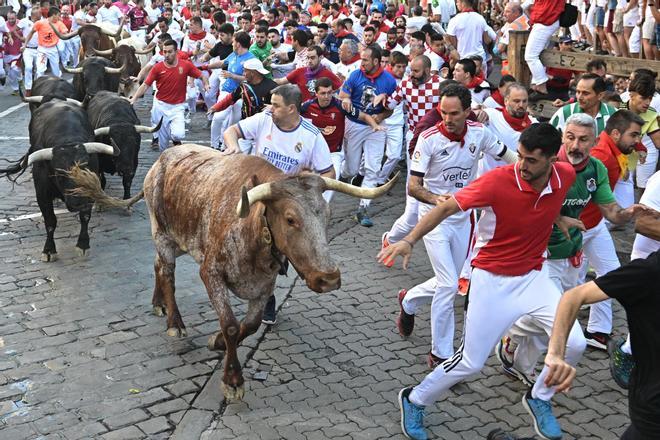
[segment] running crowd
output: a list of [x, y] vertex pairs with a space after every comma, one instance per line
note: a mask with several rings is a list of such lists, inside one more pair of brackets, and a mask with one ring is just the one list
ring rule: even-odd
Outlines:
[[[77, 66], [80, 39], [60, 40], [52, 28], [64, 34], [89, 23], [123, 28], [129, 36], [153, 47], [156, 53], [133, 80], [140, 85], [130, 99], [134, 103], [153, 88], [152, 124], [164, 120], [151, 145], [160, 151], [183, 142], [190, 113], [206, 110], [211, 146], [225, 154], [255, 154], [290, 175], [306, 170], [364, 187], [381, 186], [406, 160], [407, 192], [401, 216], [383, 236], [379, 260], [389, 268], [400, 255], [406, 268], [415, 244], [422, 239], [436, 276], [399, 294], [398, 332], [405, 337], [413, 333], [416, 313], [431, 303], [431, 348], [427, 357], [430, 372], [420, 384], [400, 391], [401, 425], [406, 437], [425, 439], [424, 411], [456, 383], [481, 370], [493, 348], [505, 372], [530, 387], [521, 399], [540, 437], [562, 439], [562, 430], [552, 411], [551, 397], [569, 388], [585, 346], [609, 351], [613, 380], [629, 392], [631, 424], [622, 439], [660, 438], [660, 366], [657, 358], [660, 302], [655, 294], [660, 281], [660, 175], [658, 167], [660, 97], [656, 91], [657, 71], [639, 68], [627, 78], [611, 78], [604, 60], [594, 59], [583, 72], [545, 67], [539, 57], [542, 50], [555, 44], [561, 52], [596, 46], [598, 51], [656, 59], [659, 16], [657, 0], [527, 1], [434, 0], [410, 7], [396, 1], [304, 1], [215, 0], [202, 3], [170, 0], [70, 1], [20, 4], [12, 0], [12, 9], [0, 23], [4, 52], [2, 79], [17, 92], [20, 80], [29, 94], [34, 74], [60, 74], [60, 66]], [[531, 30], [524, 54], [533, 79], [524, 85], [508, 73], [507, 54], [510, 30]], [[636, 233], [631, 265], [621, 267], [609, 230], [634, 221]], [[612, 338], [612, 297], [626, 308], [630, 334], [622, 339]], [[548, 122], [539, 122], [527, 112], [529, 100], [553, 98], [557, 111]], [[466, 296], [466, 317], [460, 346], [454, 347], [454, 302], [456, 293]], [[372, 226], [368, 200], [361, 200], [354, 219], [364, 227]], [[272, 297], [262, 317], [265, 324], [276, 323], [275, 302]], [[575, 317], [582, 304], [592, 304], [584, 330]], [[501, 64], [501, 79], [494, 86], [486, 80]], [[591, 267], [595, 281], [584, 284]], [[323, 194], [330, 204], [333, 193]], [[544, 364], [536, 366], [545, 351]]]

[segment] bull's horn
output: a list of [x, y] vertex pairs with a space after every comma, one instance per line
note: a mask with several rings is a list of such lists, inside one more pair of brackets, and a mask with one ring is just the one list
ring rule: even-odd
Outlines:
[[29, 103], [41, 103], [43, 99], [43, 96], [30, 96], [28, 97], [23, 97], [23, 101]]
[[88, 154], [101, 154], [114, 155], [115, 150], [114, 150], [113, 146], [107, 144], [96, 142], [87, 142], [83, 144]]
[[110, 133], [110, 127], [102, 127], [94, 130], [94, 135], [97, 136], [109, 135]]
[[63, 66], [63, 69], [67, 72], [73, 74], [79, 74], [83, 72], [83, 68], [81, 67], [74, 68], [70, 68]]
[[152, 133], [157, 132], [160, 128], [162, 124], [163, 120], [162, 116], [158, 124], [152, 127], [140, 125], [135, 125], [135, 129], [137, 133]]
[[46, 148], [37, 151], [29, 155], [28, 160], [28, 166], [36, 162], [41, 161], [48, 161], [52, 160], [53, 156], [53, 148]]
[[83, 103], [75, 99], [71, 98], [66, 98], [66, 102], [76, 105], [80, 107], [83, 107]]
[[92, 50], [97, 54], [95, 55], [104, 56], [108, 56], [113, 54], [113, 49], [101, 50], [95, 49], [97, 48], [92, 48]]
[[237, 209], [237, 213], [240, 218], [245, 218], [249, 213], [251, 205], [257, 202], [257, 201], [266, 200], [271, 197], [271, 183], [265, 183], [256, 186], [248, 191], [244, 185], [242, 188], [241, 199], [238, 204]]
[[67, 40], [72, 38], [78, 35], [79, 31], [80, 30], [78, 30], [65, 34], [60, 33], [58, 29], [51, 23], [49, 23], [51, 28], [58, 37], [59, 38], [63, 40]]
[[126, 66], [124, 63], [122, 66], [118, 68], [104, 67], [106, 73], [113, 74], [117, 74], [122, 73]]
[[147, 48], [143, 49], [135, 49], [135, 54], [138, 55], [147, 55], [153, 52], [153, 48], [149, 48], [147, 45]]
[[325, 189], [343, 193], [360, 198], [373, 199], [381, 196], [388, 192], [394, 185], [399, 176], [399, 171], [395, 176], [382, 186], [377, 188], [363, 188], [359, 187], [333, 179], [325, 177], [322, 177], [324, 183]]
[[119, 25], [118, 30], [114, 33], [104, 27], [100, 26], [101, 31], [105, 34], [109, 36], [111, 36], [118, 40], [120, 37], [122, 32], [123, 22], [123, 20], [121, 25]]

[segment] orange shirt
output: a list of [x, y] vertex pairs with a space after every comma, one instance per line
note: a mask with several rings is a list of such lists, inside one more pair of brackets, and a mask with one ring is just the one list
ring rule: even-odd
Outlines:
[[[38, 46], [43, 47], [52, 47], [56, 46], [59, 41], [59, 39], [51, 27], [49, 21], [46, 19], [41, 19], [34, 24], [33, 30], [37, 33], [38, 37]], [[68, 31], [65, 25], [61, 21], [57, 21], [54, 25], [60, 33], [67, 33]]]

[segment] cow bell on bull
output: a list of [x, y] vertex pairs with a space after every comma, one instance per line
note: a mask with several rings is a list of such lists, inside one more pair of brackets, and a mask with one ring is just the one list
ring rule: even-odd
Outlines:
[[[166, 149], [147, 173], [143, 186], [144, 196], [149, 213], [156, 252], [155, 265], [155, 284], [152, 302], [155, 315], [167, 314], [167, 335], [172, 336], [186, 336], [187, 332], [176, 303], [174, 277], [176, 258], [187, 253], [200, 265], [200, 275], [219, 320], [221, 330], [209, 337], [209, 349], [225, 351], [225, 365], [221, 386], [225, 399], [242, 399], [244, 380], [237, 354], [239, 343], [258, 329], [265, 304], [272, 295], [284, 258], [289, 261], [311, 290], [321, 293], [338, 289], [341, 284], [340, 269], [331, 257], [326, 232], [331, 210], [322, 195], [324, 191], [331, 190], [362, 198], [374, 198], [385, 194], [394, 185], [394, 178], [381, 188], [364, 189], [310, 173], [288, 176], [261, 157], [240, 155], [226, 156], [212, 149], [197, 145], [186, 144]], [[248, 302], [247, 313], [239, 323], [230, 305], [231, 293]], [[76, 183], [98, 201], [109, 197], [98, 193], [98, 186], [86, 185], [79, 178]], [[111, 206], [135, 203], [135, 197], [127, 202], [105, 200]]]

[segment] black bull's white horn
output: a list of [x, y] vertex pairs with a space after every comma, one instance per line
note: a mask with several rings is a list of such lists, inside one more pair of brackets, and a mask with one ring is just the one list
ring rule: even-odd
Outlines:
[[103, 56], [108, 56], [113, 54], [113, 50], [115, 49], [99, 50], [95, 48], [92, 48], [96, 55]]
[[69, 68], [65, 66], [63, 66], [63, 69], [68, 73], [75, 74], [79, 74], [83, 72], [83, 68], [81, 67], [73, 68]]
[[[88, 154], [100, 154], [115, 155], [115, 148], [112, 146], [107, 144], [96, 142], [87, 142], [83, 144], [85, 149]], [[37, 151], [29, 155], [28, 160], [28, 166], [36, 162], [43, 161], [48, 161], [52, 160], [53, 156], [53, 148], [46, 148]]]
[[[388, 192], [394, 185], [400, 173], [398, 173], [385, 184], [377, 188], [362, 188], [330, 178], [322, 177], [324, 184], [324, 190], [330, 190], [347, 194], [356, 197], [369, 199], [373, 199], [381, 196]], [[272, 191], [271, 183], [265, 183], [256, 186], [248, 191], [243, 185], [241, 197], [237, 207], [237, 213], [241, 218], [245, 218], [249, 214], [250, 206], [258, 201], [267, 200], [271, 197]]]
[[104, 67], [105, 72], [111, 74], [115, 74], [122, 73], [126, 66], [124, 63], [122, 66], [118, 68]]
[[[23, 102], [30, 103], [35, 103], [40, 104], [43, 100], [44, 96], [30, 96], [28, 97], [24, 97], [22, 98]], [[66, 98], [66, 102], [82, 107], [83, 105], [81, 102], [72, 98]]]

